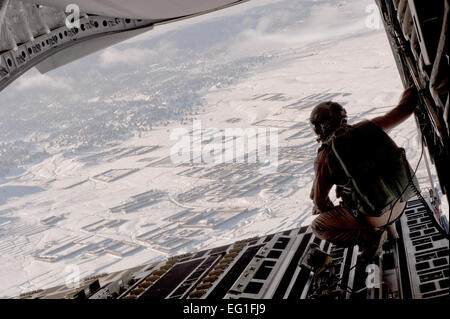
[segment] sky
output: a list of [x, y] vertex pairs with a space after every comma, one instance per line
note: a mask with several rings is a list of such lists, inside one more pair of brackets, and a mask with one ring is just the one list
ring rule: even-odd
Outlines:
[[339, 36], [375, 32], [366, 26], [367, 15], [366, 10], [371, 1], [252, 1], [221, 11], [168, 25], [162, 25], [143, 35], [109, 48], [43, 75], [34, 69], [27, 73], [2, 92], [0, 104], [0, 146], [2, 150], [0, 177], [17, 173], [21, 166], [62, 150], [70, 152], [85, 148], [100, 146], [119, 139], [128, 138], [161, 123], [163, 118], [168, 120], [178, 118], [191, 109], [202, 105], [201, 97], [203, 89], [211, 83], [218, 81], [225, 85], [230, 85], [235, 77], [233, 73], [247, 63], [262, 64], [270, 60], [272, 51], [291, 46], [330, 40]]

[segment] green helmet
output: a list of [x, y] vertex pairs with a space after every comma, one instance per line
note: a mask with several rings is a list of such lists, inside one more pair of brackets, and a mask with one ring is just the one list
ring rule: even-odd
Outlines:
[[320, 104], [315, 107], [311, 113], [310, 117], [310, 121], [313, 127], [314, 132], [319, 136], [320, 141], [326, 141], [330, 137], [333, 132], [343, 124], [347, 124], [347, 113], [345, 109], [338, 103], [329, 101]]

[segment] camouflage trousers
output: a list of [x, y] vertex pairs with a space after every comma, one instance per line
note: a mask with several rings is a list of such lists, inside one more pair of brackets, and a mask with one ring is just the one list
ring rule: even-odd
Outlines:
[[336, 206], [331, 210], [320, 214], [313, 222], [311, 226], [314, 233], [319, 238], [330, 242], [341, 247], [351, 247], [357, 245], [361, 247], [365, 247], [369, 246], [378, 240], [380, 236], [380, 229], [376, 227], [384, 226], [387, 222], [396, 220], [402, 213], [406, 204], [402, 205], [399, 205], [393, 214], [385, 214], [378, 218], [366, 217], [362, 222], [357, 220], [354, 216], [341, 206]]

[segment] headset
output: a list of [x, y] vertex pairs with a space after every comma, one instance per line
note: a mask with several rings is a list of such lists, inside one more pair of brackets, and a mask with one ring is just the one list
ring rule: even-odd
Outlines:
[[318, 142], [325, 141], [331, 136], [334, 131], [342, 125], [347, 123], [347, 113], [345, 109], [338, 103], [330, 101], [327, 101], [316, 106], [312, 112], [311, 111], [310, 122], [314, 131], [319, 138]]

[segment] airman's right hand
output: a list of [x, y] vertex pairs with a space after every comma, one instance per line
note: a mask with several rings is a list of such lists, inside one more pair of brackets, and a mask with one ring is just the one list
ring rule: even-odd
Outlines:
[[415, 104], [415, 106], [417, 106], [419, 97], [418, 90], [415, 85], [416, 84], [413, 84], [403, 92], [402, 98], [402, 102], [407, 102], [404, 104]]

